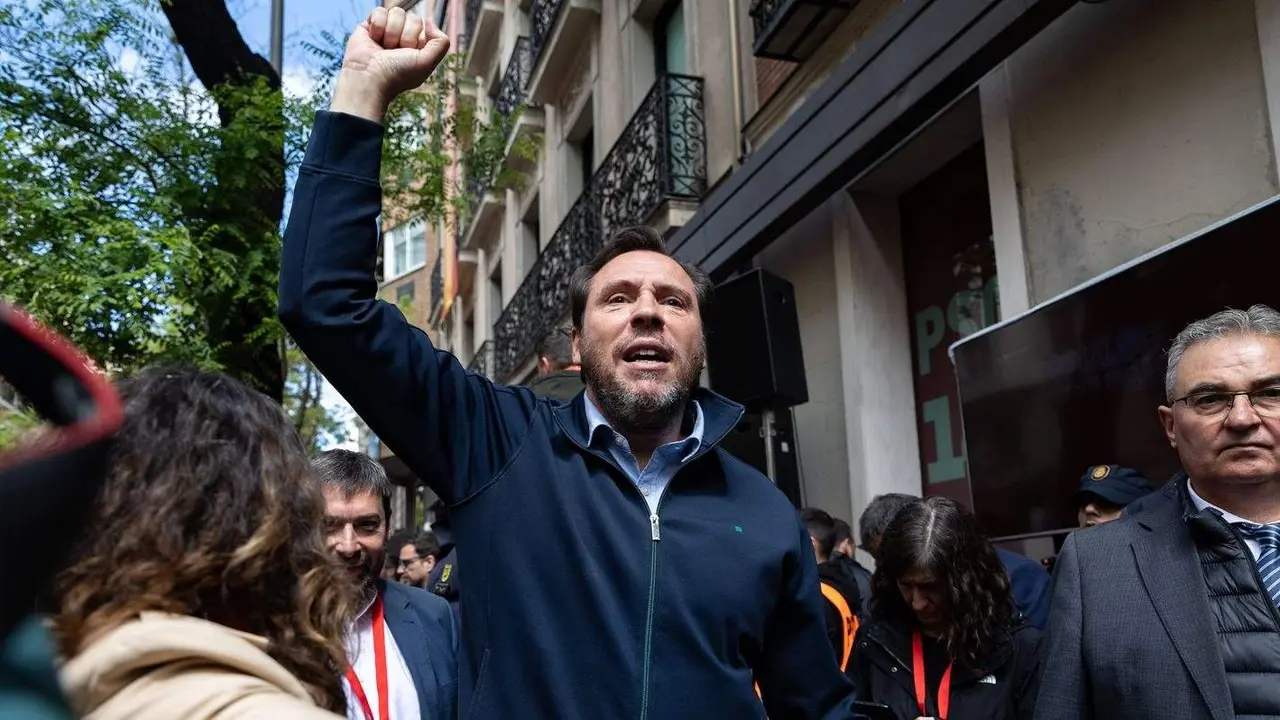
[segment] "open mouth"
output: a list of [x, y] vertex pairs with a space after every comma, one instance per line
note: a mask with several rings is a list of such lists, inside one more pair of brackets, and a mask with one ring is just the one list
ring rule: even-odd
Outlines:
[[660, 369], [664, 368], [670, 363], [671, 357], [670, 352], [660, 345], [654, 344], [637, 344], [630, 347], [624, 352], [622, 359], [628, 366], [644, 370]]

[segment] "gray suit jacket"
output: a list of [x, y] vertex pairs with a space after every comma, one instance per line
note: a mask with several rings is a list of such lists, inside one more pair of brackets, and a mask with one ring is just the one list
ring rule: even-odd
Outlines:
[[1144, 504], [1142, 511], [1124, 519], [1069, 535], [1056, 562], [1053, 600], [1041, 664], [1041, 682], [1035, 716], [1039, 720], [1178, 718], [1182, 720], [1233, 720], [1233, 708], [1204, 579], [1191, 532], [1183, 518], [1184, 509], [1179, 482], [1171, 482]]

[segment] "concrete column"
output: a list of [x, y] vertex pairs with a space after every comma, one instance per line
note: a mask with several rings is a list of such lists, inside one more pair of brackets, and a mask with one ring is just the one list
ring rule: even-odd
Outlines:
[[846, 192], [836, 195], [832, 222], [838, 314], [838, 327], [843, 379], [846, 441], [850, 477], [851, 525], [874, 496], [892, 492], [922, 494], [916, 425], [909, 324], [897, 206], [895, 199], [863, 196], [852, 199]]
[[1010, 96], [1007, 64], [1002, 64], [979, 83], [983, 133], [998, 281], [1000, 318], [1007, 319], [1028, 310], [1031, 305], [1027, 279], [1026, 259], [1013, 139], [1010, 121]]
[[1270, 167], [1273, 183], [1280, 185], [1280, 181], [1277, 177], [1276, 163], [1280, 158], [1280, 3], [1275, 0], [1255, 0], [1260, 52], [1268, 118], [1270, 149], [1272, 153], [1272, 162]]

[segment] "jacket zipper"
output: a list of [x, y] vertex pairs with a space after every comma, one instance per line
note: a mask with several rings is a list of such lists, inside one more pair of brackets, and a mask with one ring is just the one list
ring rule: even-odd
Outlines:
[[[641, 720], [647, 720], [650, 692], [650, 676], [651, 668], [653, 623], [656, 606], [656, 589], [658, 554], [658, 546], [660, 539], [660, 518], [656, 511], [649, 515], [651, 534], [651, 562], [643, 655], [642, 676], [642, 703], [640, 716]], [[658, 510], [661, 506], [662, 498], [659, 498]]]
[[[675, 481], [680, 472], [702, 456], [713, 450], [730, 431], [728, 429], [711, 442], [706, 442], [673, 474], [658, 501], [657, 509], [649, 514], [650, 525], [651, 561], [642, 668], [642, 700], [640, 720], [647, 720], [650, 694], [649, 690], [651, 669], [653, 620], [656, 608], [656, 584], [657, 578], [658, 544], [660, 540], [660, 520], [659, 513], [667, 495], [666, 491]], [[574, 444], [584, 451], [597, 457], [628, 479], [631, 486], [635, 488], [626, 472], [607, 454], [594, 449], [582, 443], [570, 432], [566, 430], [557, 413], [556, 421]], [[729, 429], [735, 427], [745, 411], [740, 409]], [[645, 498], [636, 487], [635, 492]]]
[[1237, 529], [1231, 524], [1226, 522], [1225, 518], [1218, 516], [1218, 521], [1222, 523], [1235, 538], [1246, 556], [1264, 602], [1271, 611], [1271, 616], [1277, 627], [1280, 628], [1280, 609], [1272, 602], [1258, 568], [1257, 559], [1255, 559], [1247, 543]]

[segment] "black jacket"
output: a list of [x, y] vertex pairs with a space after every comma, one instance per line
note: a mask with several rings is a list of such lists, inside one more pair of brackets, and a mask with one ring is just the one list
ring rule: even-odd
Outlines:
[[[1031, 720], [1038, 688], [1039, 651], [1041, 632], [1020, 618], [1005, 642], [975, 671], [956, 666], [952, 672], [949, 720]], [[881, 619], [869, 618], [861, 626], [857, 635], [852, 665], [858, 700], [888, 705], [902, 720], [911, 720], [921, 715], [915, 697], [911, 635], [908, 630], [896, 628]], [[925, 715], [938, 713], [933, 703], [938, 683], [931, 678], [927, 684], [929, 701]]]
[[[856, 618], [862, 603], [862, 597], [855, 581], [841, 564], [833, 560], [818, 565], [819, 579], [837, 590], [843, 597]], [[824, 608], [828, 639], [832, 646], [838, 663], [841, 659], [844, 645], [844, 621], [836, 607], [824, 597]], [[846, 674], [852, 678], [852, 660], [846, 665]]]
[[869, 616], [871, 596], [871, 583], [872, 573], [854, 558], [841, 554], [833, 554], [829, 563], [838, 567], [844, 577], [854, 584], [860, 597], [860, 606], [852, 608], [860, 619]]

